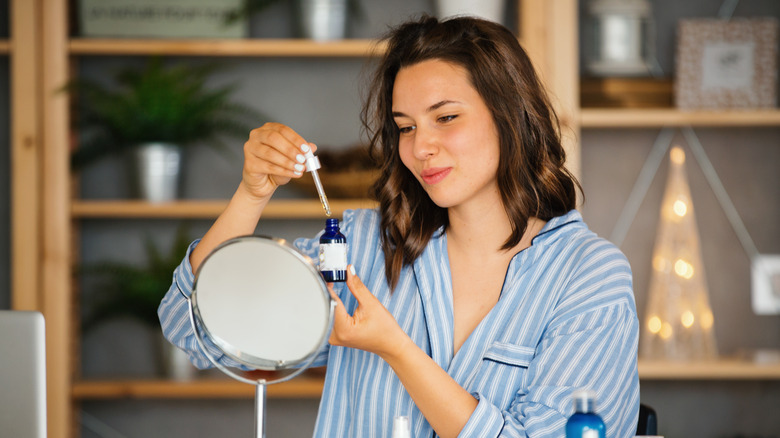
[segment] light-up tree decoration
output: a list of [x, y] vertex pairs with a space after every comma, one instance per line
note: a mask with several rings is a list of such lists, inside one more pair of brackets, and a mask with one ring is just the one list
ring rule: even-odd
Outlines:
[[642, 357], [648, 359], [688, 360], [711, 359], [718, 355], [713, 328], [714, 318], [710, 307], [700, 247], [700, 242], [685, 166], [685, 154], [681, 147], [673, 147], [670, 153], [670, 168], [661, 208], [660, 219], [652, 260], [652, 270], [646, 315], [640, 340]]

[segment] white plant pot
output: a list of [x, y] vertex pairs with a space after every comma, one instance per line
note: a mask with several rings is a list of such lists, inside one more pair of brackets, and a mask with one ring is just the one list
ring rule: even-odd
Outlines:
[[300, 5], [301, 19], [301, 27], [304, 38], [308, 38], [319, 41], [324, 41], [344, 39], [346, 35], [347, 16], [348, 12], [347, 0], [302, 0]]
[[173, 345], [161, 336], [161, 362], [163, 376], [175, 381], [191, 381], [195, 379], [198, 370], [190, 361], [187, 353]]
[[183, 154], [181, 148], [177, 145], [169, 143], [148, 143], [135, 147], [132, 151], [134, 168], [131, 173], [138, 198], [154, 203], [169, 202], [178, 199], [182, 170], [182, 158]]
[[444, 18], [452, 16], [463, 15], [475, 16], [503, 24], [505, 12], [505, 0], [436, 0], [437, 13], [439, 18]]

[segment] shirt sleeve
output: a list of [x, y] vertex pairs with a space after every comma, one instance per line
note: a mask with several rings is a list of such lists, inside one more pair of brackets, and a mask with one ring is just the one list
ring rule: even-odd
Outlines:
[[[189, 298], [191, 294], [194, 281], [194, 276], [189, 260], [191, 252], [199, 242], [199, 238], [190, 245], [184, 258], [178, 267], [174, 270], [172, 284], [162, 300], [158, 308], [158, 316], [160, 320], [163, 334], [167, 340], [187, 353], [192, 363], [199, 369], [204, 369], [213, 366], [198, 343], [189, 316]], [[247, 367], [227, 357], [202, 330], [203, 340], [209, 355], [215, 360], [226, 367], [248, 369]]]
[[538, 437], [565, 437], [565, 423], [573, 411], [571, 396], [577, 389], [586, 388], [596, 393], [596, 411], [604, 420], [609, 437], [633, 437], [636, 430], [639, 402], [639, 385], [637, 367], [638, 322], [632, 296], [629, 276], [618, 274], [600, 285], [601, 291], [592, 294], [592, 284], [579, 283], [580, 290], [567, 296], [558, 306], [559, 310], [553, 318], [539, 343], [531, 360], [527, 362], [523, 382], [508, 410], [502, 411], [479, 393], [472, 394], [478, 399], [478, 406], [459, 436], [465, 437], [474, 436], [494, 437], [515, 436]]
[[[195, 277], [189, 259], [191, 253], [200, 241], [199, 239], [191, 243], [181, 263], [174, 271], [172, 284], [162, 300], [158, 308], [158, 313], [164, 337], [170, 342], [187, 353], [192, 363], [199, 369], [209, 368], [213, 366], [198, 342], [190, 320], [189, 311], [189, 298], [192, 292]], [[199, 330], [209, 355], [223, 366], [247, 370], [251, 369], [225, 355], [214, 343], [204, 331]], [[311, 258], [316, 264], [319, 238], [319, 233], [316, 238], [308, 239], [304, 238], [296, 239], [294, 245], [296, 249]], [[330, 345], [326, 343], [322, 350], [318, 354], [311, 366], [322, 366], [326, 364]]]

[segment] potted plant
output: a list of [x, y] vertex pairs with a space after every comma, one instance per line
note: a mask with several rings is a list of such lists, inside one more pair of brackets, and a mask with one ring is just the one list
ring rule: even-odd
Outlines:
[[[171, 284], [172, 274], [186, 252], [191, 241], [186, 226], [180, 226], [169, 251], [165, 253], [159, 249], [151, 238], [147, 238], [145, 242], [146, 263], [142, 265], [112, 261], [106, 261], [85, 266], [79, 270], [84, 276], [94, 281], [95, 288], [100, 291], [99, 297], [91, 301], [82, 319], [82, 331], [86, 332], [96, 327], [102, 322], [121, 317], [129, 317], [158, 330], [160, 326], [156, 310]], [[185, 356], [182, 364], [182, 357], [173, 355], [178, 351], [160, 336], [161, 346], [159, 351], [161, 371], [164, 375], [182, 380], [190, 378], [194, 370]]]
[[80, 133], [80, 143], [72, 155], [72, 168], [79, 169], [108, 155], [132, 151], [133, 159], [128, 162], [136, 166], [129, 174], [135, 177], [139, 196], [153, 202], [165, 202], [177, 198], [183, 158], [182, 149], [198, 142], [224, 149], [221, 139], [225, 137], [245, 138], [253, 127], [257, 126], [259, 116], [253, 109], [231, 100], [234, 84], [211, 88], [206, 81], [217, 68], [214, 64], [196, 66], [182, 65], [165, 66], [159, 57], [151, 57], [143, 68], [126, 68], [116, 72], [114, 86], [107, 86], [94, 81], [83, 80], [70, 84], [67, 89], [78, 94], [74, 101]]

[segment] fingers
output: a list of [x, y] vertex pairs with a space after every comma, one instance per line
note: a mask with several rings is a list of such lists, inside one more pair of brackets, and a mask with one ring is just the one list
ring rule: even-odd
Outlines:
[[334, 310], [333, 329], [329, 337], [329, 343], [332, 345], [344, 345], [340, 335], [350, 323], [352, 318], [347, 311], [341, 299], [334, 291], [331, 284], [328, 284], [328, 290], [331, 297], [337, 304]]
[[301, 176], [305, 169], [304, 164], [305, 160], [301, 145], [309, 143], [292, 129], [284, 125], [273, 123], [268, 123], [252, 131], [249, 138], [244, 147], [247, 170], [252, 173], [275, 175], [289, 178]]
[[351, 292], [358, 302], [358, 304], [363, 304], [364, 300], [368, 298], [373, 296], [356, 273], [354, 265], [348, 265], [347, 270], [347, 279], [346, 283]]
[[285, 184], [292, 178], [301, 177], [305, 171], [305, 158], [301, 146], [306, 145], [313, 150], [317, 149], [316, 145], [308, 142], [293, 129], [285, 125], [277, 123], [267, 123], [262, 126], [251, 131], [249, 138], [244, 145], [244, 157], [243, 182], [251, 194], [260, 198], [270, 196], [278, 186]]
[[328, 290], [331, 297], [337, 304], [335, 310], [335, 315], [338, 320], [340, 317], [349, 316], [343, 303], [339, 296], [335, 292], [332, 287], [332, 284], [328, 284]]

